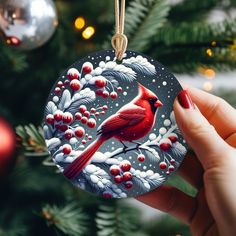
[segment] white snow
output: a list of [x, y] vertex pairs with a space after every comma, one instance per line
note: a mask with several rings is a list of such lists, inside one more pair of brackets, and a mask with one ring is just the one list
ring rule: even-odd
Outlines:
[[170, 126], [171, 125], [171, 121], [168, 119], [164, 120], [164, 124], [163, 122], [164, 126]]
[[90, 164], [86, 166], [84, 170], [88, 173], [92, 173], [96, 172], [96, 166], [92, 164]]
[[159, 129], [159, 133], [162, 135], [164, 135], [167, 131], [167, 129], [163, 127]]
[[53, 99], [53, 100], [56, 104], [59, 100], [59, 97], [58, 96], [54, 96]]
[[151, 133], [149, 136], [149, 138], [151, 141], [155, 140], [157, 136], [156, 135], [155, 133]]

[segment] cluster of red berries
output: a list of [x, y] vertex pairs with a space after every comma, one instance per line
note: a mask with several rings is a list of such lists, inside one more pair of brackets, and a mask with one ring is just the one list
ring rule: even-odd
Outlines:
[[96, 110], [97, 109], [93, 108], [89, 111], [88, 111], [86, 106], [85, 105], [81, 105], [79, 108], [79, 113], [78, 111], [75, 115], [75, 120], [79, 121], [83, 124], [87, 125], [90, 128], [95, 128], [97, 124], [95, 119], [94, 118], [90, 118], [92, 114], [96, 115]]
[[[47, 115], [46, 118], [46, 122], [49, 124], [54, 125], [55, 122], [61, 122], [66, 126], [72, 123], [73, 121], [73, 117], [71, 113], [69, 112], [63, 112], [59, 110], [58, 110], [56, 111], [55, 111], [53, 115], [51, 114]], [[65, 127], [63, 128], [63, 125], [55, 125], [55, 128], [59, 129], [63, 129], [61, 131], [65, 131]]]
[[163, 151], [169, 151], [172, 147], [173, 144], [177, 142], [178, 138], [177, 134], [173, 133], [172, 133], [166, 138], [161, 140], [160, 143], [160, 149]]
[[119, 166], [117, 165], [112, 165], [110, 168], [110, 174], [114, 176], [114, 182], [118, 184], [122, 183], [123, 181], [125, 189], [131, 189], [133, 186], [133, 182], [131, 181], [133, 177], [133, 175], [129, 172], [131, 168], [131, 163], [129, 161], [125, 160], [121, 162]]
[[[117, 99], [118, 97], [118, 96], [117, 92], [113, 91], [110, 93], [105, 89], [101, 89], [101, 88], [103, 87], [99, 87], [97, 86], [99, 89], [96, 90], [96, 95], [99, 96], [103, 96], [101, 97], [106, 98], [110, 97], [112, 99]], [[117, 90], [118, 92], [122, 92], [123, 88], [122, 90], [122, 87], [118, 87]], [[96, 85], [96, 82], [95, 83]]]
[[168, 175], [175, 170], [175, 168], [174, 163], [175, 165], [175, 160], [173, 159], [172, 158], [168, 164], [164, 161], [162, 162], [160, 162], [159, 166], [161, 170], [166, 170], [166, 174]]

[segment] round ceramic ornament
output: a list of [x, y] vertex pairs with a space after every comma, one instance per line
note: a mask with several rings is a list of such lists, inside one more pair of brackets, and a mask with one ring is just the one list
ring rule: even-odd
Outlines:
[[117, 63], [114, 50], [107, 50], [90, 55], [72, 65], [60, 77], [51, 91], [46, 107], [44, 124], [43, 128], [48, 149], [54, 161], [64, 175], [75, 185], [91, 193], [108, 198], [122, 198], [138, 196], [157, 188], [166, 181], [168, 177], [175, 172], [181, 163], [187, 151], [187, 146], [178, 129], [173, 110], [173, 103], [177, 95], [182, 89], [178, 81], [166, 68], [156, 61], [138, 53], [127, 50], [122, 61]]

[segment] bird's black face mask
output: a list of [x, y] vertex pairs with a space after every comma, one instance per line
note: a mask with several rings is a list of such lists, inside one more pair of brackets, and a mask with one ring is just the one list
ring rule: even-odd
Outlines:
[[149, 102], [151, 106], [151, 109], [152, 111], [154, 115], [155, 113], [156, 112], [158, 107], [156, 105], [155, 107], [155, 103], [159, 100], [157, 99], [149, 99]]

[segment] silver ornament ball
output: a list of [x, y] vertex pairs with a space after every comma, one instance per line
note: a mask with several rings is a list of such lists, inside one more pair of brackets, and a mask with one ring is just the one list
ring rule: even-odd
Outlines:
[[29, 50], [37, 48], [41, 46], [50, 39], [54, 32], [58, 24], [58, 20], [55, 6], [52, 0], [0, 0], [0, 33], [3, 37], [7, 44], [11, 45], [23, 50]]

